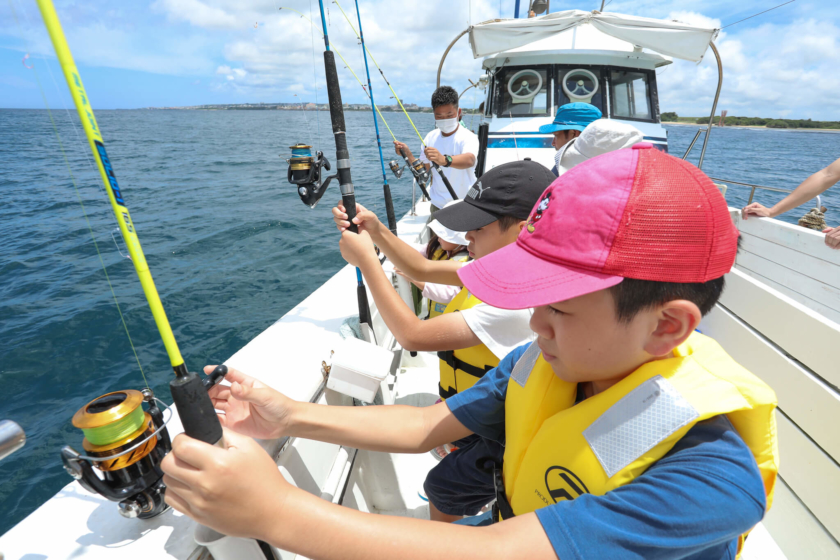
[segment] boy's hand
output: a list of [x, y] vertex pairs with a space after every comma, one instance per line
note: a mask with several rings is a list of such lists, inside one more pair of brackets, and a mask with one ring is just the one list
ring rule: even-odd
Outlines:
[[[215, 409], [222, 411], [218, 416], [222, 426], [251, 437], [263, 439], [271, 439], [280, 437], [287, 432], [294, 401], [257, 380], [234, 369], [230, 369], [224, 378], [232, 384], [229, 386], [217, 385], [208, 390]], [[205, 374], [210, 374], [216, 366], [210, 365], [204, 368]]]
[[406, 157], [408, 157], [409, 161], [413, 161], [413, 155], [407, 144], [396, 140], [394, 140], [395, 151], [397, 155], [402, 155], [401, 150], [404, 152]]
[[827, 228], [822, 231], [826, 234], [825, 239], [825, 244], [829, 247], [836, 250], [840, 250], [840, 226], [834, 228]]
[[357, 235], [345, 230], [342, 235], [339, 245], [342, 256], [348, 263], [359, 268], [364, 268], [365, 266], [374, 262], [379, 266], [379, 260], [376, 254], [373, 242], [366, 231], [360, 231]]
[[[381, 222], [376, 214], [357, 203], [356, 206], [356, 215], [353, 221], [358, 227], [359, 232], [366, 231], [376, 239], [378, 231]], [[346, 231], [350, 226], [343, 202], [339, 201], [336, 206], [332, 209], [333, 218], [340, 232]]]
[[436, 148], [432, 147], [425, 147], [425, 153], [426, 157], [431, 161], [438, 164], [438, 165], [443, 166], [446, 164], [446, 160], [443, 154], [440, 153]]
[[742, 215], [743, 219], [747, 220], [749, 215], [754, 215], [760, 217], [774, 217], [771, 210], [767, 208], [759, 203], [752, 203], [742, 209]]
[[272, 458], [252, 439], [225, 428], [223, 449], [180, 434], [173, 440], [172, 450], [161, 463], [166, 487], [165, 502], [196, 521], [227, 535], [248, 538], [262, 538], [271, 531], [267, 524], [279, 523], [278, 517], [290, 492], [296, 491], [283, 477]]

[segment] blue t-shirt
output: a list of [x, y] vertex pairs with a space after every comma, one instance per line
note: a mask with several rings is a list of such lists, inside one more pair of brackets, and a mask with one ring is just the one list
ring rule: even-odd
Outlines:
[[[734, 559], [739, 535], [749, 530], [763, 518], [766, 502], [762, 480], [752, 453], [725, 417], [719, 416], [697, 424], [663, 457], [632, 482], [600, 496], [585, 494], [571, 501], [564, 501], [536, 510], [537, 515], [558, 557], [563, 560], [590, 558], [635, 558]], [[467, 428], [484, 437], [504, 443], [505, 433], [504, 404], [508, 382], [513, 366], [527, 348], [528, 343], [514, 350], [472, 387], [446, 400], [448, 407]]]

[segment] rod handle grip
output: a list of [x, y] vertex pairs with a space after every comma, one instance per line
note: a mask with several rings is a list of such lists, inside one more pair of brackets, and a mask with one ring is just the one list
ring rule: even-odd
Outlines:
[[348, 216], [348, 220], [350, 223], [349, 231], [354, 233], [358, 233], [358, 226], [352, 221], [356, 216], [356, 206], [355, 195], [352, 193], [348, 194], [342, 194], [342, 201], [345, 208], [345, 212]]
[[222, 428], [215, 411], [214, 407], [203, 382], [195, 373], [190, 372], [185, 376], [180, 376], [170, 381], [170, 388], [173, 399], [186, 434], [193, 438], [213, 445], [221, 440], [223, 433]]

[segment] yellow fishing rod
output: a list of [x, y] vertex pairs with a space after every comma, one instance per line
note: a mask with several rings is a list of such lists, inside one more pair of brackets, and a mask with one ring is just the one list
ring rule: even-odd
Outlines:
[[[349, 17], [343, 9], [338, 0], [332, 2], [337, 5], [365, 51], [369, 56], [379, 71], [383, 79], [388, 86], [394, 97], [397, 101], [401, 109], [419, 138], [423, 146], [426, 147], [425, 141], [402, 103], [400, 98], [394, 90], [384, 73], [367, 47]], [[431, 164], [438, 173], [453, 200], [459, 199], [447, 178], [438, 164], [430, 160]], [[411, 162], [408, 162], [407, 156], [403, 153], [401, 154], [411, 168], [416, 178], [418, 174], [416, 173], [417, 166]], [[420, 182], [420, 177], [417, 181]], [[423, 189], [425, 195], [425, 189]]]
[[[95, 162], [120, 230], [166, 350], [176, 377], [170, 384], [172, 395], [186, 433], [191, 437], [213, 444], [221, 441], [222, 429], [202, 380], [195, 374], [188, 371], [184, 362], [157, 291], [121, 189], [106, 151], [103, 138], [53, 4], [52, 0], [36, 0], [67, 83]], [[222, 365], [208, 380], [218, 381], [227, 371]], [[101, 403], [90, 410], [98, 410], [105, 405]], [[107, 411], [99, 411], [107, 415]], [[86, 429], [94, 429], [89, 425]]]

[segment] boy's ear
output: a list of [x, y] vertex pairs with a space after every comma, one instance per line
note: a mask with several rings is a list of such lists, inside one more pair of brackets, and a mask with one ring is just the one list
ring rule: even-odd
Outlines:
[[521, 232], [523, 228], [527, 225], [527, 220], [523, 220], [519, 222], [518, 227], [518, 231]]
[[655, 322], [654, 329], [647, 338], [644, 350], [653, 356], [662, 357], [668, 355], [675, 348], [684, 342], [699, 325], [702, 315], [697, 305], [687, 300], [672, 300], [658, 307], [655, 313]]

